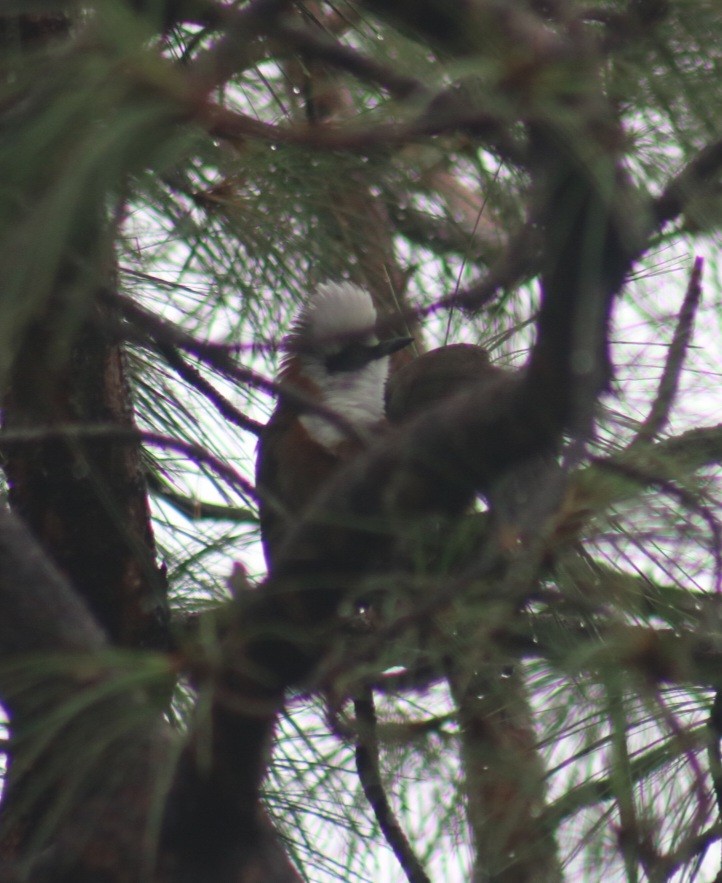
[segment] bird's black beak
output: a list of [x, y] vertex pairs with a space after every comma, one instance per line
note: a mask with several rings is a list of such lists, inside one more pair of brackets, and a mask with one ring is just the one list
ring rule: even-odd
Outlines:
[[388, 339], [380, 342], [374, 346], [374, 350], [375, 358], [382, 358], [390, 355], [407, 346], [413, 342], [414, 338], [410, 336], [404, 336]]

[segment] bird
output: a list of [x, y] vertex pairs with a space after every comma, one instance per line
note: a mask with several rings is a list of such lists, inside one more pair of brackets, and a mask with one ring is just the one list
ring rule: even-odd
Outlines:
[[[280, 395], [277, 404], [259, 439], [256, 462], [256, 475], [262, 544], [267, 565], [270, 573], [281, 559], [284, 540], [317, 495], [337, 471], [365, 449], [363, 437], [375, 437], [386, 425], [384, 397], [391, 355], [409, 345], [414, 339], [408, 335], [380, 339], [377, 331], [378, 315], [369, 291], [355, 284], [343, 281], [320, 283], [301, 308], [284, 343], [285, 355], [278, 378], [279, 384], [297, 396]], [[330, 419], [329, 414], [337, 414], [338, 420]]]

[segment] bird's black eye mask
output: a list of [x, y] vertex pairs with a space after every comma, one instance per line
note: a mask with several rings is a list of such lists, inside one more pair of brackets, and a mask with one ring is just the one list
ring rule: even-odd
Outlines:
[[352, 341], [343, 346], [338, 352], [328, 355], [324, 361], [325, 367], [329, 373], [345, 372], [360, 369], [371, 362], [388, 356], [412, 342], [413, 338], [409, 337], [401, 337], [385, 340], [374, 344], [370, 344], [359, 341]]
[[338, 352], [328, 355], [324, 361], [325, 367], [329, 373], [345, 372], [359, 369], [380, 357], [376, 352], [377, 346], [363, 343], [359, 341], [354, 341], [343, 346]]

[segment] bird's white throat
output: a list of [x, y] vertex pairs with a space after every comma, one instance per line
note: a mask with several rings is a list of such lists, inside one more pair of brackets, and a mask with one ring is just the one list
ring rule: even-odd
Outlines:
[[[389, 357], [383, 357], [369, 363], [358, 370], [330, 373], [315, 359], [305, 359], [301, 373], [317, 386], [321, 394], [322, 403], [336, 413], [355, 428], [366, 431], [384, 418], [384, 391], [389, 368]], [[335, 425], [322, 415], [309, 413], [300, 418], [302, 424], [311, 437], [321, 445], [333, 449], [347, 437], [342, 428]]]

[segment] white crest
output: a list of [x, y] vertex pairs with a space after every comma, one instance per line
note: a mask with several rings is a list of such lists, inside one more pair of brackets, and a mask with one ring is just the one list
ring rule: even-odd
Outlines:
[[300, 331], [307, 339], [316, 340], [321, 344], [334, 344], [334, 336], [339, 337], [342, 344], [345, 335], [363, 334], [367, 332], [370, 337], [374, 333], [377, 314], [371, 296], [365, 289], [348, 282], [328, 282], [320, 284], [311, 296], [301, 312], [298, 323]]

